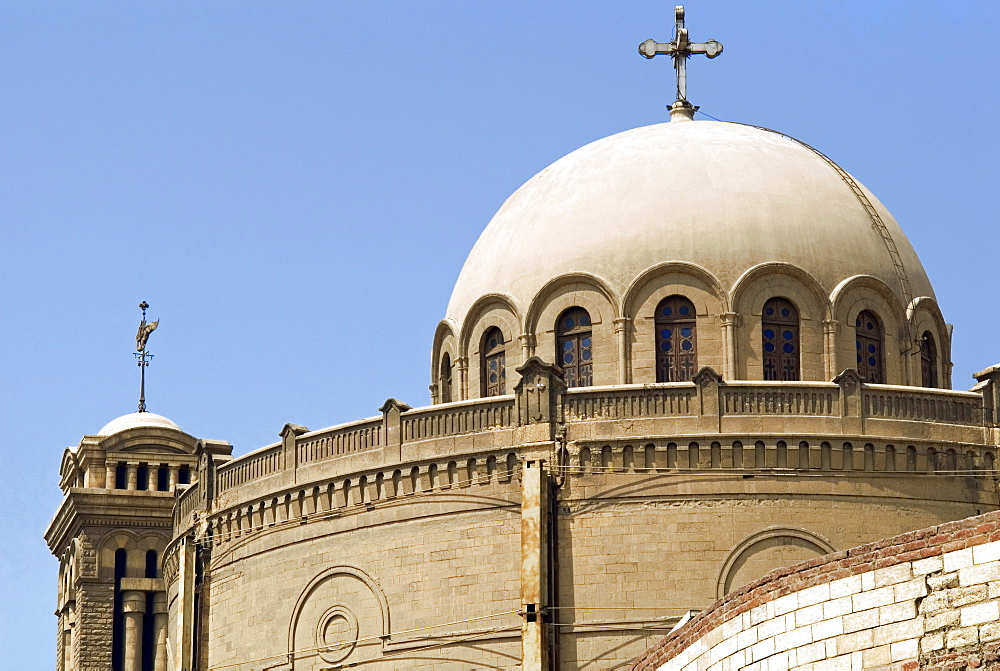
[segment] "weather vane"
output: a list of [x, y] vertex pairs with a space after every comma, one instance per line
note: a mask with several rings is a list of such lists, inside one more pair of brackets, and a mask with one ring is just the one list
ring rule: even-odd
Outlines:
[[648, 39], [639, 46], [639, 53], [649, 60], [658, 55], [670, 55], [673, 59], [677, 83], [677, 100], [670, 106], [671, 110], [683, 110], [687, 112], [686, 117], [690, 118], [694, 111], [698, 109], [687, 100], [686, 83], [686, 60], [693, 54], [703, 54], [710, 58], [715, 58], [723, 52], [723, 45], [716, 40], [709, 40], [703, 43], [694, 43], [690, 42], [684, 19], [684, 6], [675, 6], [675, 13], [676, 24], [673, 42], [665, 43], [659, 43], [652, 39]]
[[146, 320], [146, 311], [149, 306], [144, 300], [138, 306], [142, 311], [142, 319], [136, 337], [136, 351], [134, 355], [140, 368], [140, 394], [138, 408], [138, 413], [146, 412], [145, 396], [144, 392], [145, 368], [148, 367], [153, 355], [147, 352], [146, 348], [146, 344], [150, 334], [158, 327], [159, 320], [149, 323]]

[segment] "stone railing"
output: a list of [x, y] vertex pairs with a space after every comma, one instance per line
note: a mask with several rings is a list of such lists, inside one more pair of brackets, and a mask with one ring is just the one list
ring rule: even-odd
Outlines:
[[871, 385], [863, 390], [863, 411], [866, 417], [904, 420], [927, 421], [954, 424], [982, 426], [983, 422], [982, 404], [984, 399], [978, 393], [941, 390], [914, 389], [906, 387], [883, 385]]
[[375, 417], [304, 434], [296, 439], [297, 464], [310, 464], [379, 447], [382, 443], [383, 418]]
[[580, 387], [568, 390], [563, 405], [565, 421], [640, 417], [686, 416], [695, 414], [694, 400], [696, 395], [695, 386], [691, 383], [667, 383], [656, 385], [629, 385], [609, 387]]
[[406, 412], [402, 417], [402, 441], [413, 441], [485, 431], [500, 427], [509, 427], [515, 424], [515, 400], [513, 395], [431, 406]]
[[216, 493], [221, 493], [250, 481], [254, 481], [282, 471], [282, 448], [280, 444], [264, 448], [229, 462], [219, 468], [216, 475]]
[[[380, 409], [383, 415], [316, 431], [290, 424], [281, 431], [281, 442], [218, 466], [208, 499], [224, 494], [225, 507], [261, 496], [260, 487], [249, 486], [267, 480], [266, 491], [282, 491], [308, 483], [394, 465], [471, 456], [485, 448], [551, 441], [565, 424], [572, 442], [616, 450], [629, 443], [670, 456], [669, 440], [677, 440], [678, 463], [721, 468], [839, 468], [851, 470], [963, 470], [961, 464], [975, 464], [974, 469], [992, 468], [995, 427], [986, 423], [993, 386], [992, 377], [973, 393], [863, 383], [855, 370], [847, 370], [831, 382], [724, 381], [709, 368], [701, 369], [692, 382], [565, 389], [559, 369], [532, 357], [520, 370], [522, 377], [511, 395], [414, 408], [390, 398]], [[697, 458], [680, 452], [699, 442]]]
[[176, 522], [182, 527], [187, 525], [193, 513], [200, 508], [201, 500], [199, 489], [199, 485], [197, 483], [187, 487], [185, 490], [178, 495], [176, 504], [177, 516]]
[[828, 383], [757, 383], [735, 382], [720, 387], [720, 412], [725, 415], [786, 415], [835, 416], [841, 414], [839, 386]]

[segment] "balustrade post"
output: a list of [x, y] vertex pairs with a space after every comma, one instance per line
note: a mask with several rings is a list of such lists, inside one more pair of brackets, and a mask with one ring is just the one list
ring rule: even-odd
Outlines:
[[863, 405], [863, 393], [862, 380], [857, 370], [853, 368], [845, 370], [832, 380], [840, 386], [840, 403], [842, 422], [842, 430], [844, 435], [859, 435], [864, 433], [865, 419]]
[[561, 367], [543, 361], [537, 357], [531, 357], [521, 366], [516, 369], [521, 377], [514, 389], [515, 393], [518, 425], [523, 426], [548, 424], [548, 437], [538, 439], [547, 440], [555, 440], [555, 425], [562, 420], [562, 399], [566, 389]]
[[385, 457], [393, 462], [398, 462], [401, 458], [401, 448], [404, 441], [402, 426], [402, 414], [411, 408], [407, 405], [393, 398], [388, 398], [379, 410], [383, 415], [383, 446]]
[[724, 383], [719, 375], [711, 367], [704, 367], [691, 379], [696, 384], [698, 411], [701, 417], [700, 422], [702, 430], [713, 432], [721, 431], [721, 419], [720, 388]]

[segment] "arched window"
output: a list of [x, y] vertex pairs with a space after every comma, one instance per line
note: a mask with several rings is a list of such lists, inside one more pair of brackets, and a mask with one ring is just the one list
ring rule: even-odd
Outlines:
[[592, 328], [590, 315], [584, 308], [574, 307], [565, 311], [559, 318], [557, 325], [557, 358], [563, 370], [564, 378], [567, 387], [591, 386], [593, 382]]
[[505, 378], [505, 343], [503, 335], [499, 328], [493, 327], [485, 333], [481, 346], [481, 364], [482, 396], [486, 397], [502, 395], [506, 393]]
[[923, 387], [938, 387], [937, 364], [937, 348], [932, 334], [928, 331], [923, 333], [920, 342], [921, 366], [921, 378]]
[[666, 298], [658, 304], [655, 315], [657, 370], [656, 376], [657, 382], [674, 382], [691, 380], [697, 371], [697, 346], [695, 309], [691, 301], [682, 296], [675, 295]]
[[440, 397], [440, 402], [447, 403], [452, 401], [452, 366], [450, 356], [447, 352], [442, 356], [439, 381]]
[[772, 298], [765, 303], [762, 314], [763, 375], [765, 380], [792, 381], [800, 380], [799, 316], [795, 306], [785, 298]]
[[879, 320], [871, 311], [861, 311], [856, 320], [856, 337], [857, 369], [863, 381], [870, 383], [884, 383], [884, 347], [882, 330]]

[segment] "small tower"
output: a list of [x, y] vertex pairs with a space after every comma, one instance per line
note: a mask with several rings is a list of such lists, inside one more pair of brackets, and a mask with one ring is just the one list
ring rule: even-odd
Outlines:
[[56, 614], [58, 618], [57, 671], [167, 671], [167, 603], [162, 571], [162, 554], [172, 536], [175, 494], [196, 480], [198, 457], [204, 449], [229, 456], [232, 448], [226, 443], [196, 440], [167, 418], [145, 411], [144, 370], [150, 356], [145, 350], [146, 340], [158, 322], [146, 324], [143, 302], [143, 321], [136, 341], [143, 381], [140, 393], [140, 411], [117, 418], [92, 435], [84, 436], [78, 445], [65, 449], [60, 472], [64, 498], [45, 532], [45, 540], [60, 564]]

